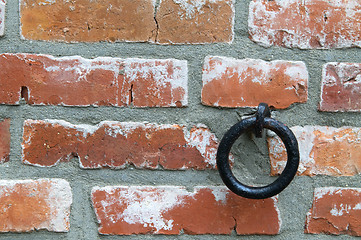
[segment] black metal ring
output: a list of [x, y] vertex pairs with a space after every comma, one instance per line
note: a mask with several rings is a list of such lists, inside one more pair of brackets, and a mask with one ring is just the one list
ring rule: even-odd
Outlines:
[[231, 170], [229, 162], [229, 154], [232, 146], [237, 139], [246, 131], [256, 127], [257, 123], [257, 117], [250, 117], [239, 122], [229, 129], [221, 141], [217, 153], [217, 166], [221, 177], [226, 186], [233, 192], [245, 198], [258, 199], [263, 199], [271, 197], [278, 194], [288, 186], [293, 179], [297, 171], [299, 163], [299, 153], [297, 140], [291, 130], [282, 123], [269, 117], [265, 117], [263, 121], [263, 127], [271, 130], [277, 134], [285, 144], [288, 156], [285, 168], [279, 177], [272, 183], [266, 186], [260, 187], [253, 187], [242, 184], [236, 179]]

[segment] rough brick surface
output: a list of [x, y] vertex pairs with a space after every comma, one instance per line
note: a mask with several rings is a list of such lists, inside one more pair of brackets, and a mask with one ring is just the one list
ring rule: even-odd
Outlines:
[[[124, 63], [124, 83], [119, 85], [119, 98], [126, 96], [129, 98], [126, 101], [130, 102], [133, 106], [140, 107], [182, 107], [188, 105], [188, 74], [187, 61], [171, 59], [161, 60], [127, 59]], [[130, 92], [131, 92], [131, 97], [126, 94]], [[123, 87], [127, 84], [128, 88]], [[128, 89], [130, 85], [132, 89]]]
[[174, 43], [178, 44], [183, 43], [203, 43], [226, 42], [231, 43], [233, 40], [234, 10], [233, 0], [205, 0], [201, 1], [197, 0], [162, 0], [158, 9], [156, 17], [159, 28], [157, 38], [157, 42], [162, 43]]
[[233, 42], [234, 8], [233, 0], [164, 0], [160, 1], [155, 15], [155, 1], [151, 0], [102, 0], [98, 1], [84, 0], [74, 1], [50, 0], [40, 0], [35, 3], [30, 0], [20, 0], [21, 32], [23, 38], [33, 40], [61, 41], [70, 42], [124, 41], [139, 42], [154, 42], [166, 44]]
[[1, 54], [0, 59], [0, 104], [18, 104], [22, 96], [28, 104], [43, 105], [86, 106], [91, 105], [96, 106], [103, 105], [124, 106], [131, 105], [137, 107], [181, 107], [187, 105], [187, 80], [187, 65], [186, 61], [171, 59], [162, 60], [142, 59], [125, 59], [102, 57], [90, 60], [76, 56], [57, 58], [47, 55], [21, 54]]
[[61, 41], [70, 42], [124, 41], [139, 42], [155, 42], [163, 44], [174, 44], [232, 42], [233, 38], [234, 12], [234, 0], [207, 0], [203, 1], [193, 0], [161, 0], [155, 16], [155, 1], [151, 0], [103, 0], [99, 1], [83, 0], [73, 2], [56, 0], [51, 1], [45, 0], [40, 0], [35, 3], [30, 0], [20, 0], [21, 32], [23, 38], [33, 40]]
[[10, 151], [11, 136], [10, 135], [10, 119], [6, 119], [2, 121], [0, 121], [0, 163], [3, 163], [9, 161]]
[[34, 2], [33, 0], [20, 0], [21, 32], [23, 38], [33, 40], [53, 40], [71, 42], [122, 41], [138, 41], [143, 42], [155, 39], [157, 27], [154, 18], [154, 8], [155, 1], [151, 0], [100, 0], [96, 1], [88, 0], [67, 1], [59, 0], [39, 0]]
[[341, 111], [341, 112], [350, 111], [361, 111], [361, 64], [357, 63], [328, 63], [323, 66], [321, 90], [321, 98], [319, 106], [319, 110], [324, 111], [336, 112]]
[[69, 222], [70, 208], [72, 201], [72, 195], [70, 186], [67, 181], [60, 179], [40, 179], [38, 180], [0, 180], [0, 232], [29, 232], [29, 231], [45, 229], [49, 231], [62, 232], [69, 232]]
[[323, 233], [336, 235], [345, 234], [356, 236], [361, 236], [361, 188], [350, 188], [328, 187], [324, 188], [316, 188], [314, 194], [314, 198], [312, 207], [307, 215], [305, 230], [305, 233], [311, 233], [316, 234]]
[[280, 217], [278, 209], [276, 205], [278, 199], [272, 198], [261, 200], [251, 200], [240, 197], [232, 193], [224, 187], [196, 187], [193, 192], [188, 192], [185, 188], [173, 186], [162, 187], [142, 187], [111, 186], [102, 188], [98, 187], [93, 188], [92, 193], [92, 201], [97, 218], [100, 225], [99, 230], [101, 234], [121, 235], [142, 234], [150, 233], [155, 234], [180, 234], [182, 230], [186, 234], [229, 234], [235, 229], [238, 234], [265, 234], [269, 235], [278, 234], [280, 227]]
[[24, 124], [24, 132], [22, 145], [23, 151], [22, 157], [24, 163], [39, 166], [53, 166], [62, 161], [68, 161], [74, 156], [78, 156], [81, 168], [99, 168], [103, 167], [116, 168], [124, 168], [131, 164], [138, 168], [156, 169], [161, 166], [166, 169], [198, 169], [215, 168], [216, 164], [215, 158], [218, 142], [215, 136], [205, 126], [201, 125], [194, 127], [189, 131], [184, 127], [177, 125], [163, 125], [138, 123], [102, 122], [96, 126], [84, 125], [73, 125], [65, 121], [53, 120], [26, 120]]
[[6, 1], [4, 0], [0, 0], [0, 36], [3, 36], [4, 35], [5, 23], [5, 13]]
[[361, 16], [361, 8], [360, 1], [356, 0], [349, 1], [329, 0], [289, 0], [285, 1], [281, 0], [272, 1], [264, 0], [254, 0], [250, 3], [249, 12], [249, 33], [252, 40], [264, 46], [268, 47], [272, 45], [305, 49], [318, 49], [341, 48], [356, 46], [361, 48], [361, 23], [359, 20]]
[[[339, 128], [316, 126], [308, 126], [302, 127], [296, 126], [291, 128], [298, 141], [300, 153], [300, 165], [298, 171], [298, 175], [307, 175], [311, 176], [316, 175], [347, 176], [355, 175], [361, 172], [361, 129], [357, 128], [345, 127]], [[283, 144], [277, 136], [274, 136], [268, 139], [271, 165], [271, 174], [273, 175], [280, 174], [286, 163], [287, 157], [285, 149]]]
[[202, 97], [202, 103], [210, 106], [233, 107], [257, 107], [260, 102], [265, 102], [273, 107], [283, 109], [289, 107], [292, 103], [303, 102], [307, 102], [308, 73], [305, 64], [302, 62], [278, 61], [266, 62], [262, 60], [246, 59], [241, 60], [223, 57], [206, 57], [204, 65], [202, 78], [203, 82]]

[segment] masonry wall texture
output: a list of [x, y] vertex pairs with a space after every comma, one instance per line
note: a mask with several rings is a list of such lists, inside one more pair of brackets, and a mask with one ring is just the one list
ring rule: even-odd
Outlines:
[[[68, 239], [73, 240], [86, 239], [193, 239], [334, 239], [335, 235], [341, 235], [341, 239], [354, 239], [361, 236], [361, 97], [360, 92], [361, 52], [361, 0], [244, 0], [80, 0], [76, 1], [54, 0], [0, 0], [0, 239]], [[301, 159], [297, 175], [285, 190], [273, 198], [254, 200], [239, 197], [226, 188], [217, 172], [216, 155], [219, 142], [228, 129], [242, 119], [253, 115], [259, 102], [269, 103], [272, 117], [288, 125], [298, 140]], [[233, 174], [243, 183], [255, 186], [268, 185], [280, 175], [286, 163], [286, 154], [283, 143], [270, 130], [259, 139], [250, 131], [241, 136], [232, 147], [230, 158]]]

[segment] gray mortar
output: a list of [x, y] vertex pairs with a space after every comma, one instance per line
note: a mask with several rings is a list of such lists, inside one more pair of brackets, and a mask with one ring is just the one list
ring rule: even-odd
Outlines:
[[[313, 188], [329, 186], [352, 187], [361, 187], [361, 176], [341, 177], [318, 176], [314, 177], [296, 177], [289, 187], [279, 195], [279, 206], [283, 223], [280, 235], [272, 236], [238, 236], [234, 233], [230, 235], [177, 236], [149, 235], [123, 236], [102, 236], [97, 233], [97, 223], [90, 199], [91, 188], [95, 186], [120, 185], [182, 185], [190, 189], [198, 185], [223, 185], [217, 171], [213, 170], [199, 171], [190, 170], [184, 171], [142, 170], [129, 168], [125, 170], [81, 170], [76, 159], [51, 168], [42, 168], [23, 165], [21, 161], [21, 143], [23, 122], [27, 119], [61, 119], [76, 124], [96, 124], [104, 120], [123, 121], [144, 121], [160, 123], [179, 123], [190, 127], [195, 124], [202, 123], [206, 125], [221, 139], [224, 133], [244, 115], [254, 111], [250, 109], [231, 109], [206, 107], [201, 104], [201, 72], [204, 59], [207, 55], [270, 60], [280, 60], [305, 61], [309, 72], [309, 89], [308, 102], [304, 104], [295, 104], [284, 110], [273, 111], [272, 116], [290, 126], [299, 125], [324, 125], [336, 127], [347, 126], [361, 127], [361, 113], [325, 113], [316, 111], [319, 100], [322, 65], [329, 61], [346, 62], [359, 62], [361, 50], [357, 48], [333, 50], [308, 50], [288, 49], [276, 47], [264, 48], [249, 40], [247, 30], [248, 7], [249, 1], [236, 0], [235, 37], [232, 44], [181, 45], [167, 46], [145, 43], [76, 43], [72, 44], [21, 40], [19, 30], [19, 3], [15, 0], [8, 0], [6, 11], [6, 21], [5, 36], [0, 39], [0, 53], [38, 53], [59, 56], [79, 55], [86, 58], [105, 56], [128, 58], [134, 57], [163, 59], [174, 58], [188, 61], [189, 73], [189, 106], [185, 108], [146, 108], [142, 109], [110, 107], [97, 107], [28, 106], [24, 102], [19, 106], [0, 106], [0, 119], [11, 118], [11, 153], [10, 162], [0, 165], [1, 179], [63, 178], [70, 182], [73, 193], [73, 201], [71, 215], [71, 225], [69, 233], [53, 233], [45, 231], [18, 234], [12, 233], [0, 234], [0, 239], [55, 239], [184, 239], [302, 239], [335, 239], [337, 236], [303, 234], [305, 216], [312, 204]], [[235, 175], [247, 183], [267, 184], [276, 178], [268, 176], [269, 169], [267, 147], [264, 139], [256, 139], [250, 135], [243, 136], [233, 149], [236, 156]], [[341, 236], [337, 239], [350, 239], [350, 236]]]

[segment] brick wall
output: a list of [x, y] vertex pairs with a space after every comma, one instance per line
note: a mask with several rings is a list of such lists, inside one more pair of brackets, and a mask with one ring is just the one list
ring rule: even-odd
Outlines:
[[[248, 0], [83, 0], [73, 1], [51, 0], [0, 1], [0, 239], [236, 239], [272, 238], [291, 239], [327, 238], [331, 235], [361, 236], [361, 96], [360, 91], [361, 1], [312, 0]], [[250, 200], [235, 195], [224, 186], [216, 169], [216, 154], [219, 141], [227, 130], [245, 116], [251, 115], [259, 102], [267, 102], [272, 108], [272, 116], [288, 125], [298, 139], [300, 151], [300, 167], [292, 184], [277, 196], [262, 200]], [[265, 185], [275, 180], [286, 164], [286, 153], [280, 138], [270, 131], [260, 140], [250, 133], [244, 134], [234, 145], [230, 159], [235, 176], [246, 184]]]

